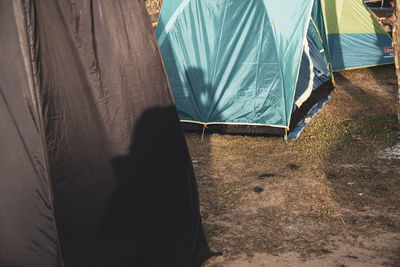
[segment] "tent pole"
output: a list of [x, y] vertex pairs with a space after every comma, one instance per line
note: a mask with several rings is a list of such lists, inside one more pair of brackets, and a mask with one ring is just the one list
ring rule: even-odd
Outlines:
[[395, 64], [397, 80], [397, 106], [398, 104], [397, 111], [398, 109], [397, 116], [399, 126], [400, 124], [400, 63], [399, 59], [400, 55], [400, 43], [399, 45], [400, 38], [399, 33], [400, 6], [400, 0], [396, 0], [395, 4], [394, 15], [395, 18], [393, 24], [393, 31], [392, 35], [393, 39], [393, 44], [395, 55]]

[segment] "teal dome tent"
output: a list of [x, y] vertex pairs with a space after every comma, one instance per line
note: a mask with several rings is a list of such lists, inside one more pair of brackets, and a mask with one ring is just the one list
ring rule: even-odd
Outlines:
[[[349, 30], [347, 25], [354, 22], [354, 16], [348, 14], [355, 8], [358, 14], [372, 16], [361, 0], [345, 1], [329, 1], [293, 0], [283, 2], [268, 0], [237, 1], [233, 0], [164, 0], [163, 6], [157, 30], [157, 36], [180, 119], [186, 129], [193, 130], [201, 130], [207, 125], [208, 131], [257, 135], [272, 134], [283, 135], [297, 124], [310, 109], [315, 104], [328, 96], [334, 85], [332, 72], [337, 70], [390, 63], [394, 62], [389, 50], [391, 39], [385, 32], [380, 32], [371, 45], [365, 37], [375, 36], [381, 28], [368, 17], [361, 18]], [[334, 13], [339, 15], [325, 15]]]

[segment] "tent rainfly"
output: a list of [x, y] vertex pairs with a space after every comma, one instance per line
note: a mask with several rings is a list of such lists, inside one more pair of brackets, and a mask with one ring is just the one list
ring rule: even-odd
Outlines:
[[253, 0], [247, 1], [225, 0], [164, 0], [163, 6], [156, 33], [181, 121], [186, 129], [200, 131], [207, 127], [208, 131], [257, 135], [272, 134], [283, 135], [295, 127], [313, 105], [328, 96], [334, 85], [332, 72], [348, 69], [392, 63], [394, 59], [390, 36], [381, 28], [362, 0], [291, 0], [283, 2], [271, 0]]
[[69, 266], [198, 266], [211, 255], [201, 227], [197, 188], [192, 165], [173, 101], [154, 34], [150, 24], [143, 0], [104, 1], [36, 0], [16, 1], [0, 1], [0, 255], [0, 266], [38, 266], [42, 267]]

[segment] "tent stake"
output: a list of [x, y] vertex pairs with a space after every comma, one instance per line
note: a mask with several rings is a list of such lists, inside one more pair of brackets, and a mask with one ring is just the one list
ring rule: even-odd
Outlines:
[[205, 124], [203, 124], [203, 129], [201, 139], [201, 143], [203, 143], [204, 136], [205, 132], [205, 130], [207, 127], [207, 125]]
[[285, 129], [285, 133], [284, 138], [285, 142], [288, 143], [288, 131], [289, 130]]

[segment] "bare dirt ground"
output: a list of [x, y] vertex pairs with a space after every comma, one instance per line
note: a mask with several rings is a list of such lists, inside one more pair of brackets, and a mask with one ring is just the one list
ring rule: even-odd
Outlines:
[[198, 181], [204, 230], [212, 250], [222, 252], [222, 256], [212, 258], [203, 266], [400, 266], [400, 161], [380, 157], [380, 151], [394, 145], [398, 139], [399, 130], [396, 123], [396, 88], [388, 83], [395, 75], [393, 65], [342, 72], [336, 78], [337, 87], [332, 99], [305, 130], [298, 140], [292, 140], [287, 144], [280, 138], [206, 135], [202, 144], [200, 135], [190, 134], [186, 135]]

